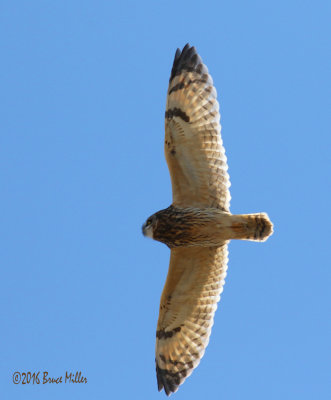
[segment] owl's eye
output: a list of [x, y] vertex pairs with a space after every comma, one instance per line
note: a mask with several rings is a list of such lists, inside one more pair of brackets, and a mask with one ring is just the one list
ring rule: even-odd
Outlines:
[[146, 226], [148, 226], [152, 223], [152, 219], [149, 218], [146, 223]]

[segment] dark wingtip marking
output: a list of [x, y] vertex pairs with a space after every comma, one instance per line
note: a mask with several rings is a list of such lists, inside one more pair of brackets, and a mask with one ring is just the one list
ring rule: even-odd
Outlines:
[[[163, 369], [158, 365], [157, 360], [155, 360], [156, 364], [156, 370], [158, 389], [160, 392], [163, 388], [168, 396], [173, 392], [177, 391], [179, 386], [183, 383], [186, 378], [188, 374], [193, 368], [193, 363], [192, 361], [184, 363], [184, 362], [169, 359], [166, 361], [175, 366], [180, 366], [183, 368], [174, 372], [167, 369]], [[161, 360], [166, 360], [165, 355], [160, 355]]]
[[[190, 85], [197, 83], [206, 83], [208, 80], [208, 75], [204, 74], [202, 74], [202, 77], [198, 79], [190, 80], [184, 83], [185, 82], [180, 82], [169, 89], [168, 95], [170, 95], [172, 93], [185, 88], [189, 86]], [[197, 72], [199, 68], [202, 67], [202, 64], [200, 64], [197, 69]], [[210, 90], [212, 90], [211, 88]]]
[[178, 84], [174, 86], [170, 89], [168, 94], [170, 95], [172, 93], [178, 90], [180, 90], [184, 88], [185, 87], [185, 83], [183, 82], [182, 82], [178, 83]]
[[190, 71], [195, 71], [201, 73], [208, 72], [196, 50], [194, 46], [190, 47], [189, 42], [184, 46], [183, 50], [177, 49], [174, 60], [173, 65], [169, 81], [170, 83], [175, 76], [180, 74], [183, 70]]
[[156, 371], [157, 377], [158, 391], [160, 391], [164, 389], [167, 396], [168, 396], [172, 393], [175, 392], [180, 384], [180, 378], [178, 374], [176, 373], [171, 373], [171, 372], [164, 369], [160, 368], [156, 361]]

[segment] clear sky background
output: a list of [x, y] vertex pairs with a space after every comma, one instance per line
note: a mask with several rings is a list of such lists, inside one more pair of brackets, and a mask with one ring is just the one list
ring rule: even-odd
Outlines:
[[[157, 392], [154, 361], [155, 334], [159, 302], [168, 267], [169, 248], [141, 236], [141, 225], [149, 215], [171, 204], [171, 184], [163, 152], [165, 97], [175, 50], [189, 42], [196, 48], [212, 74], [220, 103], [222, 134], [229, 165], [233, 213], [266, 211], [274, 223], [275, 233], [266, 243], [231, 242], [228, 275], [209, 344], [201, 364], [173, 397], [177, 399], [326, 399], [331, 397], [330, 243], [330, 97], [330, 13], [330, 1], [135, 1], [5, 1], [0, 2], [1, 80], [0, 186], [0, 243], [1, 265], [0, 294], [1, 329], [0, 385], [2, 399], [162, 399], [166, 396]], [[54, 378], [81, 371], [88, 384], [14, 385], [13, 372], [47, 372]]]

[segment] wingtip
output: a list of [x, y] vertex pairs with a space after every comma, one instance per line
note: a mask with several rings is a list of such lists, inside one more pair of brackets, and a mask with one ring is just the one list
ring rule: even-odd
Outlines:
[[197, 52], [195, 47], [187, 43], [182, 50], [177, 49], [175, 55], [173, 65], [169, 82], [177, 75], [178, 75], [184, 70], [193, 71], [198, 70], [198, 66], [203, 63]]
[[157, 380], [158, 390], [159, 392], [163, 390], [164, 389], [166, 395], [169, 396], [173, 393], [174, 393], [178, 390], [179, 384], [178, 385], [170, 379], [167, 379], [167, 372], [168, 374], [170, 373], [160, 368], [156, 361], [156, 370]]

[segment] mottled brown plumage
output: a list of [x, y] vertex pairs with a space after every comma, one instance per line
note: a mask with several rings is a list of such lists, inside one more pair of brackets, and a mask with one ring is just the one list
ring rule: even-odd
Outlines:
[[272, 225], [266, 213], [239, 215], [231, 215], [229, 208], [230, 203], [229, 182], [227, 162], [220, 134], [219, 108], [212, 79], [194, 47], [187, 45], [181, 51], [177, 49], [170, 78], [165, 116], [165, 154], [170, 173], [173, 191], [173, 201], [171, 206], [152, 215], [143, 226], [143, 234], [164, 243], [171, 249], [170, 267], [161, 298], [159, 316], [156, 335], [156, 370], [159, 391], [164, 389], [167, 395], [175, 392], [198, 364], [208, 344], [215, 312], [223, 287], [226, 274], [228, 257], [227, 242], [232, 239], [264, 241], [272, 234]]

